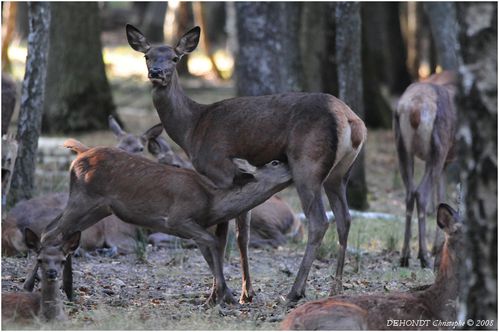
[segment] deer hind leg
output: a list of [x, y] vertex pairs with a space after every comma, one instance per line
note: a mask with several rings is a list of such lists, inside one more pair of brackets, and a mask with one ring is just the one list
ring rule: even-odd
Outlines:
[[[226, 247], [229, 224], [228, 222], [217, 224], [215, 234], [217, 238], [218, 242], [218, 256], [221, 262], [225, 261], [224, 260], [225, 252]], [[216, 303], [217, 293], [217, 285], [216, 278], [213, 278], [213, 284], [211, 293], [209, 297], [209, 302]], [[209, 251], [202, 255], [204, 256], [208, 263], [207, 257], [212, 261], [211, 256], [207, 255]], [[213, 275], [215, 275], [215, 271], [213, 269], [213, 263], [209, 264], [212, 271]]]
[[248, 247], [249, 243], [250, 231], [251, 211], [249, 211], [240, 215], [236, 219], [236, 234], [240, 255], [241, 264], [242, 272], [242, 287], [241, 296], [239, 302], [242, 304], [247, 303], [251, 303], [255, 293], [252, 287], [249, 270]]
[[394, 116], [394, 127], [396, 146], [400, 172], [406, 191], [406, 196], [405, 201], [406, 205], [405, 224], [404, 240], [400, 262], [401, 267], [409, 267], [410, 251], [411, 229], [412, 218], [416, 193], [415, 193], [413, 181], [414, 165], [414, 158], [412, 154], [407, 151], [401, 134], [398, 116]]
[[303, 210], [308, 220], [308, 241], [306, 246], [305, 253], [302, 259], [300, 267], [291, 290], [287, 297], [288, 302], [295, 302], [305, 296], [305, 291], [306, 283], [312, 264], [316, 257], [318, 248], [319, 248], [329, 225], [326, 216], [321, 194], [322, 182], [326, 175], [322, 176], [314, 176], [314, 174], [320, 173], [310, 169], [310, 165], [299, 165], [293, 165], [293, 177], [298, 194], [300, 198]]
[[427, 161], [424, 174], [421, 182], [416, 191], [416, 198], [418, 217], [419, 239], [419, 249], [418, 258], [420, 259], [422, 268], [431, 267], [431, 264], [429, 258], [426, 240], [426, 216], [428, 205], [428, 200], [433, 198], [431, 194], [434, 184], [439, 181], [439, 177], [442, 173], [445, 158], [441, 156], [438, 150], [432, 153], [435, 157]]
[[[439, 258], [442, 247], [443, 249], [444, 238], [444, 234], [437, 223], [436, 227], [435, 236], [432, 249], [432, 255], [435, 256], [435, 261], [434, 268], [437, 269], [439, 265]], [[440, 175], [439, 179], [436, 179], [437, 183], [437, 197], [436, 201], [437, 205], [446, 201], [446, 174], [444, 169]]]
[[335, 217], [335, 219], [340, 247], [338, 255], [337, 266], [335, 275], [330, 292], [330, 295], [336, 295], [341, 293], [343, 289], [342, 284], [342, 279], [347, 243], [351, 221], [348, 204], [346, 197], [346, 189], [352, 166], [352, 158], [345, 158], [336, 165], [324, 183], [324, 188]]
[[216, 299], [208, 298], [207, 306], [213, 304], [213, 299], [217, 304], [223, 302], [231, 304], [236, 303], [226, 283], [223, 272], [223, 260], [220, 260], [220, 256], [219, 241], [216, 236], [211, 234], [192, 219], [187, 219], [170, 216], [164, 228], [165, 229], [158, 228], [159, 231], [185, 238], [194, 240], [199, 248], [213, 273], [215, 279], [216, 291]]

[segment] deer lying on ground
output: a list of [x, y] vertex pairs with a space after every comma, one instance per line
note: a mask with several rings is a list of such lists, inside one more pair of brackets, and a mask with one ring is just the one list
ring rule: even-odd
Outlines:
[[[438, 324], [456, 321], [457, 317], [456, 309], [460, 278], [459, 273], [464, 267], [464, 233], [456, 211], [446, 204], [440, 204], [437, 213], [437, 224], [445, 233], [446, 237], [441, 254], [441, 262], [436, 279], [433, 285], [423, 290], [406, 292], [398, 292], [377, 294], [344, 296], [335, 296], [330, 298], [307, 303], [297, 308], [285, 317], [281, 325], [281, 329], [286, 330], [355, 330], [366, 329], [370, 330], [403, 329], [447, 329], [447, 326]], [[398, 322], [418, 322], [423, 325], [403, 325], [393, 324], [394, 320]]]
[[[276, 160], [258, 168], [251, 165], [245, 160], [234, 158], [233, 162], [241, 173], [253, 178], [245, 186], [228, 189], [217, 188], [194, 171], [160, 164], [143, 157], [130, 154], [116, 148], [89, 148], [77, 141], [70, 139], [63, 144], [78, 154], [70, 169], [70, 191], [68, 203], [62, 214], [46, 227], [42, 235], [42, 248], [67, 237], [75, 232], [84, 230], [112, 213], [125, 222], [184, 238], [189, 238], [195, 241], [208, 264], [215, 278], [214, 289], [207, 303], [235, 302], [223, 276], [222, 249], [225, 245], [225, 235], [218, 232], [214, 235], [207, 231], [209, 227], [220, 224], [227, 224], [229, 219], [261, 203], [276, 192], [290, 184], [291, 178], [287, 165]], [[65, 280], [64, 288], [67, 293], [70, 286]], [[33, 272], [27, 278], [32, 278]]]
[[2, 208], [5, 208], [8, 193], [10, 189], [11, 182], [18, 151], [18, 143], [13, 136], [9, 135], [4, 135], [2, 138], [2, 147], [1, 151], [2, 155], [1, 165], [2, 171], [1, 175], [2, 185]]
[[[179, 83], [176, 65], [182, 56], [193, 51], [199, 42], [200, 28], [195, 27], [182, 36], [176, 46], [151, 46], [144, 35], [135, 27], [126, 25], [127, 40], [133, 49], [145, 54], [148, 76], [153, 85], [152, 96], [154, 105], [167, 133], [188, 155], [195, 169], [202, 175], [207, 177], [217, 188], [226, 189], [233, 186], [238, 174], [237, 168], [231, 160], [235, 156], [246, 159], [253, 165], [261, 166], [273, 160], [280, 160], [289, 163], [293, 179], [305, 214], [309, 220], [308, 243], [294, 284], [287, 297], [289, 301], [294, 301], [304, 296], [307, 277], [328, 225], [320, 191], [324, 187], [335, 216], [340, 245], [335, 282], [336, 290], [341, 291], [341, 281], [350, 223], [350, 217], [345, 193], [350, 169], [366, 138], [366, 128], [362, 120], [344, 103], [331, 95], [319, 93], [287, 93], [275, 95], [233, 98], [208, 105], [198, 104], [186, 96]], [[237, 217], [238, 243], [242, 251], [247, 251], [249, 219], [247, 213]], [[244, 279], [241, 303], [250, 302], [253, 294], [247, 261], [242, 261]]]
[[[296, 240], [301, 240], [303, 236], [303, 225], [293, 212], [290, 206], [280, 198], [273, 195], [270, 199], [259, 205], [252, 210], [251, 215], [249, 245], [252, 247], [260, 247], [268, 245], [276, 248], [286, 243], [289, 238]], [[192, 164], [179, 156], [174, 152], [166, 140], [160, 136], [155, 137], [151, 136], [147, 144], [148, 150], [160, 163], [179, 167], [192, 169]], [[156, 246], [162, 245], [162, 242], [169, 243], [176, 240], [170, 236], [154, 233], [149, 237], [149, 241]]]
[[28, 321], [37, 317], [47, 320], [62, 320], [66, 319], [62, 302], [60, 298], [60, 281], [62, 271], [66, 256], [70, 255], [77, 249], [80, 237], [80, 233], [76, 232], [68, 236], [68, 240], [59, 245], [41, 247], [39, 239], [35, 232], [28, 228], [25, 228], [25, 242], [28, 247], [38, 252], [38, 262], [41, 272], [41, 292], [24, 292], [2, 293], [2, 322], [14, 321], [19, 322]]
[[[441, 202], [445, 200], [446, 183], [445, 178], [445, 167], [454, 157], [453, 149], [456, 126], [456, 114], [453, 100], [455, 93], [456, 76], [453, 72], [445, 71], [438, 74], [433, 75], [424, 82], [411, 84], [400, 98], [393, 122], [401, 175], [406, 189], [406, 222], [404, 242], [401, 260], [401, 266], [409, 266], [410, 253], [411, 221], [415, 201], [417, 206], [419, 237], [419, 251], [418, 256], [422, 267], [430, 267], [426, 238], [426, 215], [428, 211], [428, 203], [433, 197], [433, 190], [437, 190], [437, 201]], [[420, 183], [416, 188], [413, 183], [414, 156], [425, 162], [425, 171]]]

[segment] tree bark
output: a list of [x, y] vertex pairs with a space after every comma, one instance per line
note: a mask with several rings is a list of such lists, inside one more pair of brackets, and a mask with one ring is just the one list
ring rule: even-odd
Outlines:
[[[336, 54], [339, 91], [339, 98], [343, 101], [362, 118], [364, 118], [362, 77], [361, 46], [361, 27], [360, 4], [351, 2], [338, 2], [335, 9], [336, 25]], [[362, 150], [356, 160], [353, 166], [348, 187], [347, 197], [350, 207], [362, 210], [366, 210], [368, 206], [367, 197], [367, 188], [365, 179], [364, 164], [364, 155]]]
[[44, 93], [49, 46], [49, 25], [51, 20], [50, 9], [51, 4], [44, 2], [29, 2], [29, 20], [28, 53], [26, 63], [25, 77], [23, 81], [21, 97], [21, 105], [18, 123], [17, 140], [19, 144], [17, 159], [14, 169], [10, 193], [9, 203], [14, 204], [19, 200], [31, 198], [33, 193], [36, 159], [36, 155], [41, 128], [41, 122], [44, 98]]
[[497, 3], [480, 3], [464, 2], [458, 4], [459, 37], [462, 60], [460, 71], [462, 75], [460, 94], [458, 100], [460, 120], [459, 140], [457, 145], [460, 149], [463, 187], [466, 209], [464, 220], [467, 227], [467, 248], [466, 252], [468, 269], [464, 278], [461, 296], [463, 304], [460, 315], [464, 319], [471, 319], [475, 321], [485, 319], [494, 320], [494, 325], [488, 328], [497, 329], [497, 157]]
[[429, 21], [437, 54], [438, 62], [443, 70], [456, 70], [458, 67], [458, 60], [457, 56], [458, 52], [457, 29], [457, 23], [455, 3], [451, 2], [425, 2], [423, 5]]
[[143, 20], [143, 30], [149, 41], [153, 43], [164, 43], [164, 32], [163, 28], [165, 20], [165, 15], [167, 10], [168, 4], [166, 1], [158, 1], [149, 3], [145, 12], [145, 16]]
[[110, 114], [116, 116], [110, 88], [106, 76], [104, 64], [102, 57], [102, 49], [100, 37], [100, 22], [97, 2], [61, 2], [52, 4], [51, 9], [52, 18], [50, 26], [50, 45], [44, 109], [43, 128], [44, 132], [60, 132], [64, 133], [102, 129], [107, 128], [107, 119]]
[[281, 92], [302, 90], [302, 73], [298, 35], [299, 37], [301, 3], [267, 2], [236, 2], [235, 6], [236, 10], [238, 43], [239, 47], [235, 69], [236, 79], [236, 88], [238, 96], [271, 94]]

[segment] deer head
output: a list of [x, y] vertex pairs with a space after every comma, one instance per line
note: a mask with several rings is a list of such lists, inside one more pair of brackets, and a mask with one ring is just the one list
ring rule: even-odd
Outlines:
[[115, 135], [118, 140], [117, 147], [130, 153], [135, 154], [143, 154], [145, 144], [150, 140], [160, 135], [163, 129], [161, 124], [156, 125], [147, 130], [146, 132], [139, 136], [125, 132], [111, 114], [108, 119], [108, 123], [111, 130]]
[[58, 282], [60, 278], [67, 256], [71, 254], [78, 248], [81, 234], [80, 231], [75, 232], [60, 244], [54, 245], [42, 245], [37, 234], [29, 228], [24, 229], [24, 240], [28, 248], [33, 250], [38, 253], [37, 260], [37, 268], [41, 268], [41, 278], [42, 282], [51, 283]]
[[182, 36], [175, 47], [167, 46], [151, 46], [144, 35], [138, 29], [128, 23], [126, 26], [126, 32], [129, 45], [135, 50], [145, 54], [146, 63], [148, 71], [148, 77], [152, 83], [157, 85], [166, 86], [170, 83], [172, 76], [175, 71], [176, 65], [182, 56], [191, 52], [197, 47], [199, 40], [201, 31], [199, 27], [194, 27]]

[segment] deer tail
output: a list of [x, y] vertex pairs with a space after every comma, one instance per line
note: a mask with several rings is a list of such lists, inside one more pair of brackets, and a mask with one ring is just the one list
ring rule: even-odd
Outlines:
[[90, 148], [86, 146], [82, 143], [74, 139], [67, 139], [63, 144], [64, 147], [70, 149], [78, 154], [88, 151]]

